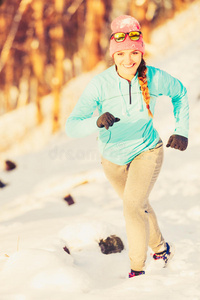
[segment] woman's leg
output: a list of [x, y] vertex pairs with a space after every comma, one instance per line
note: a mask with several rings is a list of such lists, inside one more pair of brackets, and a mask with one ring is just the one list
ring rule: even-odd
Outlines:
[[120, 197], [122, 200], [128, 173], [128, 166], [130, 165], [123, 165], [123, 166], [115, 164], [109, 161], [102, 157], [101, 160], [102, 166], [105, 174], [107, 178], [117, 193]]
[[136, 271], [141, 271], [144, 267], [148, 245], [156, 252], [161, 251], [165, 249], [165, 243], [158, 226], [155, 214], [149, 203], [148, 198], [150, 192], [157, 178], [162, 164], [163, 152], [162, 144], [158, 144], [156, 148], [144, 152], [136, 157], [130, 164], [123, 166], [116, 165], [102, 158], [102, 163], [106, 176], [124, 202], [124, 211], [129, 248], [129, 254], [131, 262], [131, 268]]
[[163, 251], [166, 249], [166, 245], [163, 237], [159, 228], [158, 221], [157, 223], [157, 218], [153, 209], [149, 203], [148, 207], [148, 211], [149, 221], [149, 230], [150, 228], [149, 237], [149, 246], [153, 251], [154, 253], [158, 253]]
[[129, 245], [129, 255], [131, 262], [131, 269], [139, 271], [144, 269], [149, 242], [151, 247], [155, 248], [159, 248], [163, 247], [165, 250], [165, 243], [158, 226], [155, 214], [149, 204], [148, 197], [159, 174], [163, 158], [163, 148], [161, 144], [155, 148], [144, 152], [137, 156], [130, 164], [123, 197], [127, 236]]

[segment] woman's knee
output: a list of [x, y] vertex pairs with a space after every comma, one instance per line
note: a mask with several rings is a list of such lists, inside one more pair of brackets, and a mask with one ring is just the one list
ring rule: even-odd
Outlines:
[[133, 214], [144, 213], [148, 212], [148, 205], [146, 199], [143, 197], [137, 197], [137, 198], [133, 196], [134, 197], [130, 197], [125, 194], [123, 196], [123, 200], [124, 210], [125, 212]]

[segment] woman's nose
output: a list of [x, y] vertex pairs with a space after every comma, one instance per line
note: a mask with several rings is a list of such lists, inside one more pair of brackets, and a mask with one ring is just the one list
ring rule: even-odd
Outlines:
[[126, 57], [125, 55], [124, 62], [124, 63], [129, 64], [133, 62], [132, 58], [130, 57], [132, 56], [127, 55]]

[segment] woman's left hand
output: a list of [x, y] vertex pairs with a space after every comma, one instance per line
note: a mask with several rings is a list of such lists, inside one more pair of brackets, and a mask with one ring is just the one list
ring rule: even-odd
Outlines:
[[169, 147], [177, 149], [181, 151], [187, 150], [186, 149], [188, 145], [188, 138], [185, 137], [180, 135], [171, 135], [169, 139], [167, 144], [166, 147]]

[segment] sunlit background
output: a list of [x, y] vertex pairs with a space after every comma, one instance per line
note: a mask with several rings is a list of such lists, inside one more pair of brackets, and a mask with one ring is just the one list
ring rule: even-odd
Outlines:
[[[5, 0], [1, 0], [0, 13], [0, 116], [30, 103], [35, 103], [37, 124], [41, 124], [45, 117], [42, 111], [42, 98], [53, 92], [54, 98], [52, 105], [52, 133], [60, 129], [60, 95], [62, 87], [71, 79], [81, 74], [92, 70], [102, 61], [108, 65], [112, 63], [108, 53], [108, 49], [111, 21], [117, 16], [123, 14], [129, 14], [135, 17], [141, 23], [144, 39], [146, 43], [146, 56], [153, 55], [164, 47], [168, 47], [177, 34], [181, 34], [182, 30], [169, 25], [161, 34], [156, 34], [156, 38], [152, 39], [155, 30], [169, 21], [179, 12], [186, 10], [193, 4], [194, 0], [103, 0]], [[185, 20], [184, 26], [188, 24], [193, 20]]]

